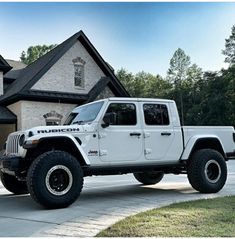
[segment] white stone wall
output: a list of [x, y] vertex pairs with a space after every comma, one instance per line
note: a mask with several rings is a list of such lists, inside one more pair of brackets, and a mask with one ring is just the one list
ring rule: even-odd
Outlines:
[[108, 86], [106, 86], [104, 90], [97, 96], [96, 100], [103, 99], [111, 97], [115, 97], [114, 93], [112, 92]]
[[0, 96], [3, 95], [3, 72], [0, 72]]
[[21, 122], [22, 114], [22, 101], [18, 101], [20, 102], [17, 102], [13, 104], [7, 106], [9, 109], [10, 110], [17, 116], [17, 128], [20, 129], [21, 129], [22, 125], [22, 120]]
[[[55, 91], [75, 93], [88, 93], [93, 86], [97, 83], [100, 78], [105, 76], [101, 69], [97, 65], [93, 59], [79, 41], [77, 41], [45, 74], [42, 77], [31, 89], [37, 90], [50, 91]], [[74, 65], [72, 60], [76, 58], [79, 57], [86, 62], [85, 65], [85, 88], [83, 89], [74, 86]]]
[[11, 111], [17, 115], [18, 125], [17, 123], [18, 130], [23, 130], [37, 126], [41, 126], [46, 125], [46, 122], [44, 117], [42, 116], [47, 113], [48, 113], [53, 110], [62, 115], [63, 115], [62, 122], [64, 121], [67, 116], [77, 105], [75, 104], [68, 104], [43, 102], [25, 101], [21, 101], [7, 107], [11, 110]]

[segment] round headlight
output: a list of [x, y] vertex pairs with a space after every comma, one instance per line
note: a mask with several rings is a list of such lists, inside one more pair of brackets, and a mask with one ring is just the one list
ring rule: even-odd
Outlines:
[[19, 145], [22, 146], [23, 146], [25, 140], [25, 136], [26, 135], [22, 134], [19, 139]]

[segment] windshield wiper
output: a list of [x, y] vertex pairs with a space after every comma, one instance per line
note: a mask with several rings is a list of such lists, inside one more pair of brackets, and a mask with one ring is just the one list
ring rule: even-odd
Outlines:
[[80, 125], [86, 122], [82, 120], [78, 121], [76, 121], [71, 124], [78, 124]]

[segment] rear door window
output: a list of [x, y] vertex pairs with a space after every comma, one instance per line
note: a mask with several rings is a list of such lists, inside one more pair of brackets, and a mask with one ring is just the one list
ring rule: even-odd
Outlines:
[[144, 104], [143, 107], [145, 123], [147, 125], [169, 125], [169, 116], [167, 106], [164, 104]]

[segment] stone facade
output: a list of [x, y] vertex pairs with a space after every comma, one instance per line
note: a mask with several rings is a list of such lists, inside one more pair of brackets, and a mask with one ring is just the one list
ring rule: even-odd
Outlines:
[[[15, 61], [11, 61], [10, 65], [14, 68], [4, 75], [0, 71], [0, 96], [4, 94], [3, 81], [3, 77], [17, 80], [9, 85], [5, 80], [4, 88], [13, 87], [13, 91], [6, 90], [6, 95], [1, 98], [0, 102], [4, 102], [3, 107], [6, 107], [17, 116], [17, 123], [10, 124], [15, 121], [15, 115], [10, 116], [14, 119], [8, 121], [9, 125], [0, 124], [0, 148], [8, 133], [16, 130], [25, 130], [34, 127], [39, 126], [63, 124], [69, 113], [81, 102], [85, 103], [87, 98], [89, 100], [96, 98], [96, 100], [115, 96], [128, 95], [124, 88], [116, 82], [117, 80], [110, 70], [106, 62], [98, 55], [96, 50], [89, 42], [83, 32], [80, 31], [62, 43], [63, 45], [54, 49], [51, 55], [46, 55], [39, 61], [37, 61], [29, 67], [22, 65], [17, 66]], [[23, 78], [22, 84], [24, 84], [21, 88], [17, 83]], [[101, 81], [99, 80], [104, 77], [109, 77], [109, 80]], [[38, 72], [43, 72], [43, 75], [38, 79]], [[49, 69], [47, 67], [49, 63], [54, 63]], [[115, 88], [115, 94], [110, 90]], [[103, 83], [107, 83], [105, 89]], [[58, 103], [60, 102], [71, 102], [69, 103]], [[24, 71], [19, 70], [25, 67]], [[16, 98], [22, 96], [26, 98]], [[35, 92], [36, 90], [44, 92]], [[37, 94], [39, 98], [35, 98]], [[82, 46], [81, 42], [85, 43]], [[56, 100], [57, 103], [52, 103]], [[22, 88], [24, 91], [22, 95]]]
[[0, 96], [3, 95], [3, 72], [0, 72]]
[[23, 130], [37, 126], [41, 126], [46, 125], [46, 121], [45, 120], [44, 115], [52, 111], [54, 111], [58, 113], [59, 114], [63, 115], [62, 122], [66, 119], [67, 115], [78, 105], [73, 104], [55, 103], [44, 102], [28, 101], [20, 101], [16, 103], [9, 106], [8, 107], [9, 109], [17, 115], [17, 126], [18, 130]]
[[22, 102], [20, 101], [18, 102], [17, 102], [6, 107], [10, 110], [17, 116], [17, 130], [22, 129], [18, 127], [22, 125], [22, 115], [21, 104]]
[[112, 91], [111, 91], [109, 87], [105, 87], [105, 89], [97, 96], [96, 100], [107, 98], [111, 97], [115, 97], [115, 96]]
[[[78, 40], [45, 74], [42, 77], [31, 89], [35, 90], [52, 91], [64, 92], [77, 93], [88, 93], [91, 89], [98, 81], [100, 78], [105, 76], [101, 69], [98, 66], [90, 55]], [[74, 65], [73, 60], [79, 58], [85, 62], [84, 67], [84, 71], [85, 83], [84, 88], [79, 87], [75, 87], [74, 80]]]

